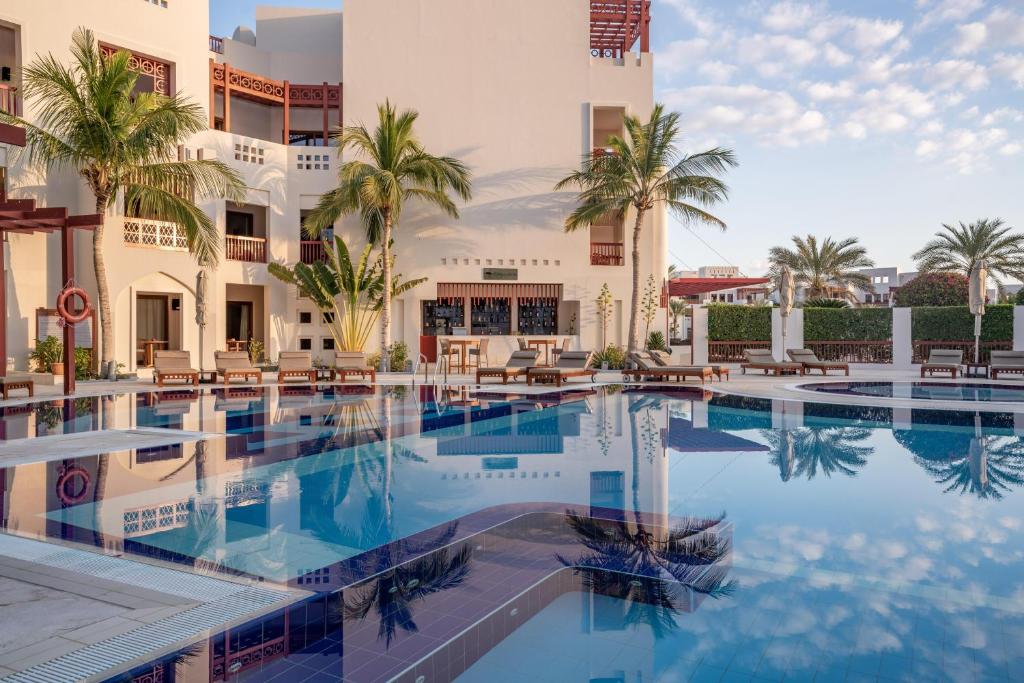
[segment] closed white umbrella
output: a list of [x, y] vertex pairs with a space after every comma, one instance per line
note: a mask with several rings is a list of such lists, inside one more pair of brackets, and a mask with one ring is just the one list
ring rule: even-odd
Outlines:
[[788, 319], [794, 306], [795, 296], [795, 281], [792, 273], [788, 266], [783, 266], [780, 278], [779, 291], [779, 297], [780, 313], [782, 324], [782, 360], [785, 360], [786, 344], [786, 335], [788, 324]]
[[208, 275], [205, 269], [200, 269], [197, 275], [196, 288], [196, 322], [199, 327], [199, 363], [200, 371], [203, 371], [203, 345], [205, 328], [208, 322], [208, 304], [207, 300], [208, 292]]
[[982, 318], [985, 312], [987, 275], [987, 263], [983, 260], [979, 260], [971, 270], [969, 288], [969, 305], [970, 311], [975, 317], [975, 363], [979, 363], [980, 351], [980, 342]]

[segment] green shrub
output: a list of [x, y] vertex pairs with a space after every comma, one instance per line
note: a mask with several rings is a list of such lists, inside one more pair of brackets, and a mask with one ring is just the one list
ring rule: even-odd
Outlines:
[[892, 339], [892, 311], [888, 308], [803, 308], [805, 341], [886, 341]]
[[712, 341], [766, 341], [771, 339], [771, 324], [772, 308], [767, 306], [755, 306], [720, 304], [708, 305], [708, 338]]
[[77, 380], [87, 380], [96, 378], [92, 365], [92, 353], [91, 349], [80, 347], [75, 348], [75, 374]]
[[894, 304], [898, 307], [918, 307], [933, 306], [938, 307], [961, 306], [967, 305], [969, 296], [969, 278], [962, 274], [954, 273], [923, 273], [907, 284], [897, 288], [894, 298]]
[[[912, 339], [925, 341], [929, 340], [936, 341], [946, 340], [953, 341], [974, 340], [974, 317], [966, 306], [950, 306], [948, 307], [917, 307], [912, 309], [911, 315]], [[986, 307], [986, 313], [983, 317], [981, 339], [985, 341], [1007, 341], [1013, 339], [1013, 307], [1009, 305], [991, 305]]]
[[37, 341], [36, 346], [29, 354], [30, 359], [34, 362], [37, 371], [42, 372], [52, 372], [52, 365], [62, 361], [63, 357], [63, 345], [60, 339], [51, 335], [40, 341]]
[[626, 356], [625, 350], [621, 347], [613, 345], [609, 345], [602, 351], [595, 353], [593, 361], [593, 367], [600, 368], [603, 363], [607, 363], [608, 369], [616, 370], [624, 368], [625, 364]]
[[[393, 342], [389, 348], [389, 371], [394, 372], [404, 372], [406, 363], [409, 357], [408, 345], [404, 342]], [[381, 352], [376, 352], [368, 356], [367, 361], [368, 365], [378, 371], [381, 369]]]
[[661, 350], [668, 351], [670, 350], [665, 339], [664, 333], [660, 331], [653, 331], [649, 333], [647, 341], [646, 348], [649, 350]]
[[1024, 305], [1024, 287], [1022, 287], [1012, 298], [1013, 303], [1017, 305]]
[[839, 299], [821, 297], [807, 299], [803, 304], [803, 308], [816, 308], [839, 309], [845, 309], [850, 307], [849, 302]]

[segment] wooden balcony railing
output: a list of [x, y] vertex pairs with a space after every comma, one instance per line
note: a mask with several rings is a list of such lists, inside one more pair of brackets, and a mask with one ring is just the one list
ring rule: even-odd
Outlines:
[[262, 238], [231, 235], [227, 235], [225, 241], [225, 255], [227, 259], [246, 262], [266, 263], [266, 239]]
[[177, 223], [129, 217], [125, 217], [124, 222], [123, 239], [125, 245], [136, 247], [181, 251], [188, 251], [188, 240], [184, 229]]
[[743, 354], [744, 349], [771, 349], [771, 341], [766, 340], [764, 341], [708, 341], [708, 356], [709, 362], [742, 362], [746, 360]]
[[224, 45], [223, 38], [221, 37], [210, 35], [209, 38], [209, 50], [215, 53], [220, 54], [224, 54]]
[[804, 346], [815, 352], [818, 358], [825, 361], [856, 363], [888, 364], [893, 362], [893, 348], [891, 340], [874, 341], [805, 341]]
[[17, 90], [14, 86], [7, 84], [0, 83], [0, 111], [8, 114], [18, 116], [19, 112]]
[[[974, 340], [913, 340], [913, 363], [922, 363], [926, 361], [931, 351], [936, 349], [951, 350], [963, 350], [963, 362], [974, 361]], [[1013, 343], [1010, 339], [1003, 341], [982, 341], [980, 347], [980, 361], [988, 363], [989, 355], [992, 350], [1012, 350]]]
[[302, 240], [300, 243], [300, 258], [302, 263], [308, 264], [312, 264], [317, 262], [326, 260], [326, 250], [323, 242], [318, 240]]
[[624, 243], [607, 243], [591, 242], [591, 265], [610, 266], [620, 266], [624, 265]]

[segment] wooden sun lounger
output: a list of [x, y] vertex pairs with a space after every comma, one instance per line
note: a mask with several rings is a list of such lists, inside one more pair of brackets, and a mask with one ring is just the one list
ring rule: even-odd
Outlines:
[[349, 376], [357, 376], [361, 378], [369, 378], [370, 383], [376, 383], [376, 370], [368, 366], [366, 353], [362, 352], [335, 351], [335, 364], [331, 371], [331, 382], [340, 377], [341, 381], [345, 382]]
[[290, 378], [296, 378], [305, 379], [312, 383], [316, 383], [317, 379], [317, 373], [312, 364], [312, 356], [310, 352], [302, 351], [282, 351], [279, 356], [278, 382], [283, 382]]
[[596, 371], [589, 368], [593, 356], [593, 352], [581, 351], [565, 351], [560, 354], [554, 367], [533, 367], [528, 369], [526, 375], [528, 386], [537, 381], [553, 381], [559, 388], [567, 380], [574, 377], [589, 377], [593, 383], [596, 377]]
[[0, 378], [0, 390], [2, 390], [3, 399], [7, 400], [11, 391], [25, 389], [28, 397], [34, 397], [34, 381], [29, 379], [20, 379]]
[[693, 377], [700, 379], [702, 384], [713, 379], [714, 371], [711, 366], [676, 366], [659, 363], [662, 359], [650, 352], [635, 352], [630, 354], [630, 358], [638, 368], [622, 370], [624, 378], [634, 377], [637, 381], [643, 378], [666, 379], [674, 377], [678, 380]]
[[154, 362], [153, 381], [162, 388], [166, 380], [182, 380], [195, 386], [199, 384], [199, 372], [191, 367], [189, 351], [173, 350], [155, 350], [154, 355]]
[[791, 360], [802, 365], [805, 374], [809, 374], [811, 370], [820, 370], [823, 375], [827, 375], [829, 370], [842, 370], [848, 377], [849, 373], [849, 364], [843, 362], [831, 361], [821, 361], [811, 349], [790, 349], [787, 352]]
[[804, 375], [804, 366], [800, 363], [775, 361], [771, 351], [767, 349], [747, 349], [743, 352], [747, 362], [740, 365], [743, 375], [748, 370], [763, 370], [766, 375], [770, 373], [778, 377], [787, 372]]
[[514, 351], [505, 366], [478, 368], [476, 372], [475, 383], [480, 384], [483, 377], [496, 377], [501, 379], [503, 384], [507, 384], [509, 379], [515, 380], [520, 377], [526, 376], [529, 368], [535, 366], [540, 354], [539, 349], [534, 349]]
[[233, 379], [241, 379], [245, 382], [253, 378], [257, 384], [262, 383], [262, 371], [251, 364], [248, 352], [244, 351], [216, 351], [215, 356], [217, 373], [223, 376], [225, 385]]
[[937, 372], [946, 372], [950, 373], [952, 379], [956, 379], [957, 375], [961, 368], [963, 357], [963, 350], [939, 349], [934, 349], [930, 351], [928, 360], [921, 365], [920, 375], [923, 379], [926, 375], [933, 376]]
[[1024, 374], [1024, 351], [1012, 351], [994, 350], [990, 352], [990, 378], [997, 379], [999, 374]]

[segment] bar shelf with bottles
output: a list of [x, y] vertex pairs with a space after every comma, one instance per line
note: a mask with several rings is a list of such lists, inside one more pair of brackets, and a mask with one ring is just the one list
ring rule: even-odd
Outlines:
[[559, 302], [557, 298], [538, 297], [540, 298], [532, 298], [521, 298], [517, 299], [518, 315], [518, 330], [520, 334], [529, 335], [545, 335], [550, 336], [558, 333], [558, 312]]
[[471, 335], [490, 336], [511, 335], [512, 315], [511, 298], [472, 297], [471, 302]]
[[422, 301], [422, 313], [423, 335], [436, 336], [453, 335], [453, 328], [464, 328], [465, 312], [464, 299], [459, 297]]

